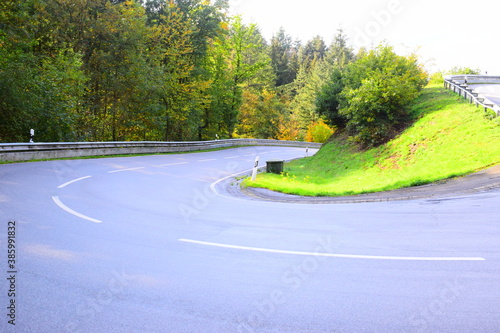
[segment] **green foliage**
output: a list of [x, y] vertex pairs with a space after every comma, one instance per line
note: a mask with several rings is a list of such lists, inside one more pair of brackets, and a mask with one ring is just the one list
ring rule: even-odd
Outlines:
[[85, 140], [183, 140], [197, 137], [202, 113], [210, 99], [208, 87], [213, 75], [205, 66], [211, 40], [222, 34], [228, 1], [221, 0], [214, 3], [200, 0], [153, 0], [145, 2], [143, 7], [138, 1], [80, 0], [8, 0], [0, 4], [0, 130], [0, 141], [27, 141], [30, 128], [35, 128], [38, 141]]
[[[331, 46], [325, 52], [319, 51], [312, 57], [310, 62], [307, 61], [302, 64], [297, 78], [294, 83], [295, 94], [290, 105], [291, 111], [300, 126], [301, 132], [305, 135], [308, 127], [321, 119], [327, 120], [331, 125], [336, 126], [343, 127], [343, 121], [344, 117], [338, 116], [338, 106], [340, 102], [340, 93], [343, 88], [343, 84], [341, 80], [341, 69], [354, 59], [352, 51], [347, 44], [347, 38], [340, 29]], [[322, 50], [322, 41], [316, 37], [305, 45], [318, 45], [317, 49]]]
[[334, 130], [330, 128], [327, 124], [320, 120], [320, 121], [311, 124], [308, 129], [306, 137], [306, 141], [310, 142], [323, 143], [327, 142], [329, 138], [333, 135], [334, 131]]
[[361, 150], [343, 135], [337, 135], [316, 154], [312, 157], [291, 162], [285, 165], [286, 178], [265, 174], [259, 175], [255, 183], [247, 181], [247, 185], [267, 188], [292, 194], [316, 196], [338, 196], [383, 191], [429, 183], [474, 172], [500, 162], [500, 125], [486, 118], [483, 110], [462, 100], [457, 100], [456, 96], [440, 86], [427, 86], [409, 109], [410, 116], [419, 119], [398, 137], [378, 147], [367, 150]]
[[430, 84], [443, 84], [444, 82], [444, 77], [443, 72], [436, 72], [431, 75], [429, 81]]
[[339, 110], [341, 103], [341, 94], [344, 88], [344, 85], [342, 79], [342, 71], [337, 67], [332, 71], [331, 75], [319, 91], [316, 98], [315, 103], [318, 114], [328, 120], [331, 125], [341, 128], [345, 128], [347, 120], [343, 115], [339, 114]]
[[308, 70], [310, 70], [312, 67], [325, 58], [327, 51], [327, 47], [322, 37], [320, 36], [316, 36], [305, 44], [305, 45], [300, 47], [299, 50], [298, 58], [300, 65]]
[[445, 73], [448, 75], [453, 74], [464, 74], [477, 75], [481, 74], [481, 70], [479, 68], [475, 69], [474, 69], [467, 67], [455, 66]]
[[320, 116], [317, 112], [315, 102], [317, 93], [321, 88], [325, 79], [325, 73], [319, 65], [315, 65], [310, 71], [303, 65], [294, 84], [297, 90], [290, 104], [290, 110], [291, 112], [297, 120], [302, 132], [306, 132], [309, 125], [320, 120]]
[[228, 0], [7, 0], [0, 3], [0, 141], [28, 141], [29, 129], [35, 128], [37, 141], [178, 140], [213, 139], [217, 136], [230, 138], [234, 135], [302, 139], [311, 124], [324, 120], [331, 126], [348, 129], [355, 140], [367, 145], [376, 145], [405, 122], [405, 110], [423, 80], [415, 58], [398, 57], [387, 47], [359, 54], [358, 62], [341, 29], [328, 48], [319, 35], [303, 44], [294, 40], [281, 28], [267, 44], [256, 25], [243, 23], [240, 17], [228, 17]]
[[211, 52], [208, 58], [211, 70], [214, 75], [210, 89], [211, 97], [211, 102], [204, 114], [204, 126], [205, 138], [214, 138], [216, 134], [231, 138], [236, 128], [240, 111], [244, 86], [258, 84], [263, 72], [265, 72], [269, 60], [265, 53], [259, 52], [265, 43], [255, 24], [247, 25], [243, 24], [240, 17], [235, 17], [230, 26], [226, 36], [213, 41]]
[[275, 74], [275, 86], [278, 87], [287, 85], [293, 82], [297, 76], [299, 63], [298, 58], [298, 47], [293, 44], [291, 36], [287, 35], [284, 29], [281, 27], [277, 34], [272, 37], [270, 49], [271, 65]]
[[346, 119], [346, 127], [354, 140], [365, 146], [376, 146], [393, 137], [397, 132], [399, 127], [408, 120], [407, 108], [427, 82], [427, 75], [418, 64], [415, 56], [405, 57], [396, 55], [391, 47], [382, 45], [375, 49], [370, 51], [355, 62], [347, 66], [342, 76], [343, 83], [345, 86], [340, 96], [342, 102], [338, 113]]
[[258, 94], [248, 90], [244, 92], [242, 106], [240, 110], [240, 121], [237, 127], [237, 133], [243, 137], [255, 138], [278, 139], [279, 133], [279, 123], [286, 114], [286, 109], [284, 104], [279, 99], [276, 93], [265, 90]]

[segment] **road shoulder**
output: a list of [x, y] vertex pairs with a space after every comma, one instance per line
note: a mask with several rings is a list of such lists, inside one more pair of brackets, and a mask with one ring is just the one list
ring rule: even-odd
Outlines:
[[243, 199], [266, 201], [291, 203], [314, 204], [354, 203], [373, 202], [396, 201], [422, 199], [442, 199], [491, 191], [500, 188], [500, 165], [498, 165], [466, 176], [449, 179], [426, 185], [400, 189], [396, 190], [359, 195], [338, 197], [307, 197], [280, 193], [265, 189], [255, 188], [249, 187], [245, 188], [241, 187], [241, 179], [232, 178], [218, 184], [217, 191], [225, 195]]

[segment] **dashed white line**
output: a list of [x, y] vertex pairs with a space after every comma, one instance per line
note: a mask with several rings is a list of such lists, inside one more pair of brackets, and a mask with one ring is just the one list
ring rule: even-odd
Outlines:
[[223, 159], [232, 159], [239, 158], [242, 156], [234, 156], [230, 157], [226, 157]]
[[138, 167], [136, 168], [121, 169], [119, 170], [110, 171], [107, 173], [115, 173], [129, 171], [133, 171], [143, 169], [146, 167]]
[[196, 162], [204, 162], [215, 161], [218, 159], [207, 159], [203, 160], [199, 160]]
[[179, 165], [188, 164], [188, 162], [180, 162], [176, 163], [173, 163], [160, 165], [160, 167], [172, 166]]
[[83, 177], [69, 181], [57, 187], [58, 188], [60, 189], [65, 187], [73, 183], [86, 179], [93, 177], [91, 176], [86, 176], [84, 177]]
[[63, 204], [60, 200], [58, 196], [52, 196], [53, 201], [62, 209], [67, 212], [73, 215], [86, 220], [96, 223], [102, 223], [102, 221], [86, 216], [75, 211]]
[[361, 255], [339, 254], [327, 253], [309, 252], [295, 251], [272, 249], [224, 244], [200, 241], [185, 239], [178, 239], [181, 242], [191, 243], [201, 245], [216, 247], [233, 249], [251, 251], [294, 255], [341, 258], [354, 259], [388, 260], [417, 261], [485, 261], [486, 259], [478, 257], [413, 257], [391, 256], [383, 256]]

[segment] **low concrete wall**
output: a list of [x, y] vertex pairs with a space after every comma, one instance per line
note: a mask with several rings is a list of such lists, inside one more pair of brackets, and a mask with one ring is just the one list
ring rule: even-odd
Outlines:
[[101, 142], [89, 143], [85, 142], [81, 143], [22, 143], [0, 144], [0, 161], [20, 161], [77, 157], [94, 156], [105, 156], [133, 154], [147, 154], [168, 153], [198, 151], [203, 150], [221, 148], [226, 148], [240, 146], [276, 146], [321, 148], [322, 144], [305, 142], [272, 140], [254, 139], [233, 139], [229, 140], [224, 140], [193, 142]]

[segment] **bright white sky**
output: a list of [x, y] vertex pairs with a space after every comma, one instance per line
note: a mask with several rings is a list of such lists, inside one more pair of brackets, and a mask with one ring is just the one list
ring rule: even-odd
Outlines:
[[455, 66], [478, 68], [484, 73], [500, 75], [500, 2], [496, 0], [477, 0], [473, 1], [451, 0], [291, 0], [229, 0], [232, 14], [241, 14], [245, 23], [257, 23], [267, 41], [282, 27], [292, 38], [300, 40], [304, 43], [316, 35], [322, 36], [327, 44], [330, 44], [339, 27], [342, 27], [356, 51], [362, 46], [370, 48], [384, 41], [395, 48], [398, 54], [405, 55], [416, 51], [430, 71], [447, 70]]

